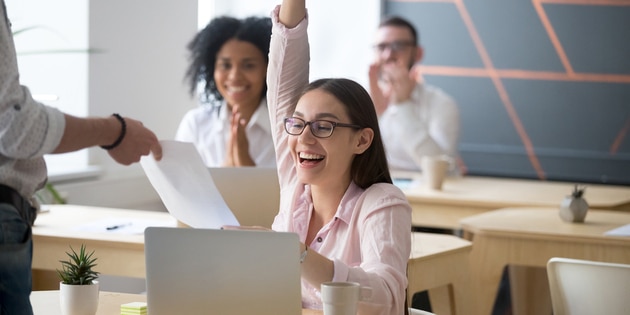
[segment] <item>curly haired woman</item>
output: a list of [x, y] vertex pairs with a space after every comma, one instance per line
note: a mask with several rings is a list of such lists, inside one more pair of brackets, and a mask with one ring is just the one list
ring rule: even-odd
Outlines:
[[190, 63], [186, 76], [192, 96], [200, 89], [204, 89], [200, 96], [201, 106], [191, 110], [185, 115], [180, 124], [175, 139], [181, 141], [194, 143], [207, 167], [232, 166], [275, 166], [275, 157], [265, 96], [267, 88], [265, 83], [271, 30], [271, 20], [266, 17], [250, 17], [242, 19], [225, 16], [215, 18], [195, 36], [188, 46], [190, 57]]

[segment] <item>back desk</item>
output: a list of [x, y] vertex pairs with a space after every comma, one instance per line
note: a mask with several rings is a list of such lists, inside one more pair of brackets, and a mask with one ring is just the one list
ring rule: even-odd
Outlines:
[[[403, 190], [412, 207], [412, 223], [414, 227], [444, 230], [460, 235], [462, 226], [460, 220], [479, 214], [503, 208], [524, 207], [525, 211], [537, 207], [558, 208], [563, 199], [573, 191], [575, 183], [503, 178], [468, 176], [447, 178], [441, 191], [431, 190], [422, 186], [421, 173], [393, 173], [394, 177], [414, 178], [417, 184]], [[618, 186], [595, 184], [587, 184], [584, 196], [591, 209], [600, 209], [630, 212], [630, 186]], [[520, 287], [521, 278], [525, 275], [546, 286], [546, 274], [544, 268], [533, 269], [529, 268], [510, 268], [510, 276], [516, 278], [511, 283], [514, 290]], [[473, 264], [470, 271], [473, 275], [479, 273], [478, 266]], [[556, 216], [559, 225], [561, 220]]]
[[[575, 183], [520, 179], [471, 176], [451, 177], [446, 179], [441, 191], [431, 190], [421, 185], [421, 173], [393, 172], [394, 177], [414, 178], [417, 183], [403, 190], [412, 207], [412, 222], [415, 227], [421, 227], [459, 231], [461, 226], [459, 221], [464, 218], [485, 212], [508, 207], [559, 207], [564, 197], [571, 194]], [[595, 184], [587, 184], [584, 196], [591, 208], [610, 210], [630, 211], [630, 186], [619, 186]]]
[[590, 209], [584, 223], [568, 223], [561, 220], [555, 207], [520, 207], [500, 209], [464, 219], [462, 223], [466, 238], [473, 240], [473, 248], [469, 256], [471, 275], [471, 282], [475, 284], [474, 299], [477, 309], [476, 314], [483, 315], [491, 314], [494, 298], [499, 285], [503, 268], [510, 265], [511, 296], [513, 308], [512, 314], [552, 314], [551, 301], [545, 267], [551, 257], [561, 257], [627, 264], [630, 263], [630, 237], [606, 235], [605, 232], [630, 223], [630, 213], [625, 212]]

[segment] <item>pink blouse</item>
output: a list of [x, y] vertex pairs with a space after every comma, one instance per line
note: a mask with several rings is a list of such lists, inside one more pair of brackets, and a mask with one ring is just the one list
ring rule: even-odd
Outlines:
[[[384, 314], [399, 315], [404, 313], [407, 282], [406, 268], [411, 246], [411, 208], [402, 191], [392, 184], [380, 183], [363, 190], [352, 182], [343, 196], [333, 220], [329, 222], [320, 230], [312, 243], [308, 247], [334, 261], [334, 281], [353, 281], [372, 289], [370, 299], [359, 303], [359, 314]], [[290, 155], [287, 138], [282, 122], [284, 117], [288, 116], [297, 95], [309, 82], [309, 47], [307, 31], [308, 21], [305, 17], [294, 29], [288, 29], [278, 21], [279, 5], [272, 13], [273, 27], [267, 80], [268, 88], [267, 96], [276, 155], [281, 192], [280, 210], [272, 226], [273, 230], [297, 233], [301, 241], [305, 241], [313, 206], [309, 185], [300, 184], [297, 180], [294, 162]], [[303, 307], [321, 309], [322, 305], [319, 289], [302, 280], [302, 295]]]

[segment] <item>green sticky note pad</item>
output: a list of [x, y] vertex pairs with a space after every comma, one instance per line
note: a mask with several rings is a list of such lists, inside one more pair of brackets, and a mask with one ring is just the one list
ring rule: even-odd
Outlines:
[[128, 313], [137, 314], [141, 314], [146, 313], [147, 307], [147, 303], [145, 302], [131, 302], [129, 303], [121, 304], [121, 312]]

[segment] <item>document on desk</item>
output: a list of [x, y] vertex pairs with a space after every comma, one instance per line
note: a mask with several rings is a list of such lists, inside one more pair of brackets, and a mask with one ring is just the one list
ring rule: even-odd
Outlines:
[[152, 155], [142, 157], [140, 162], [149, 180], [170, 213], [180, 221], [192, 227], [199, 228], [219, 228], [224, 225], [240, 225], [232, 212], [222, 197], [200, 155], [192, 143], [167, 140], [162, 140], [163, 156], [160, 161], [155, 161]]
[[630, 224], [626, 224], [628, 225], [621, 226], [619, 227], [605, 232], [604, 234], [610, 236], [623, 236], [630, 237]]

